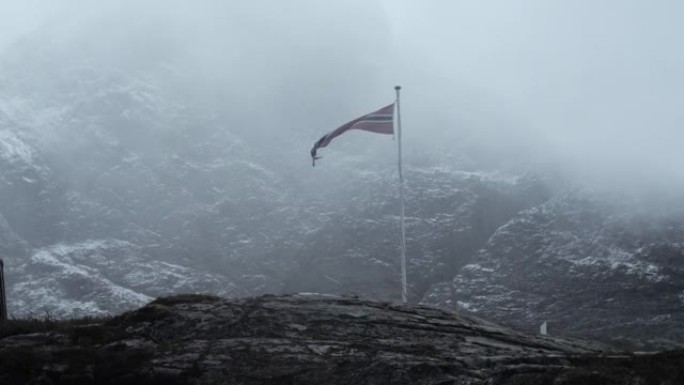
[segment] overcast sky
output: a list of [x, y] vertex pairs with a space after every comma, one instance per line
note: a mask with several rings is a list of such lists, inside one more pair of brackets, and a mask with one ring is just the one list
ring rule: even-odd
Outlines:
[[[229, 72], [237, 78], [250, 79], [253, 86], [238, 90], [255, 104], [266, 105], [285, 98], [291, 126], [301, 121], [308, 131], [325, 133], [325, 121], [334, 121], [333, 126], [392, 101], [394, 83], [402, 83], [406, 137], [440, 142], [454, 132], [478, 130], [490, 140], [515, 138], [548, 150], [576, 170], [590, 174], [596, 171], [619, 178], [658, 178], [684, 182], [684, 63], [681, 39], [684, 34], [684, 1], [603, 0], [532, 0], [410, 1], [406, 0], [292, 1], [259, 0], [246, 2], [204, 1], [89, 1], [9, 0], [0, 2], [0, 54], [18, 39], [44, 26], [71, 20], [100, 20], [110, 14], [111, 22], [102, 24], [102, 30], [127, 30], [143, 20], [156, 20], [177, 25], [182, 42], [204, 67], [197, 75]], [[327, 113], [307, 121], [306, 116], [313, 106]]]

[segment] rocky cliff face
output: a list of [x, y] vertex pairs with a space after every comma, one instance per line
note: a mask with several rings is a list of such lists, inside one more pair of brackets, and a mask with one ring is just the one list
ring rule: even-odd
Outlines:
[[531, 337], [473, 318], [423, 306], [401, 306], [349, 298], [311, 295], [281, 297], [267, 296], [237, 300], [228, 300], [205, 296], [183, 296], [158, 299], [139, 309], [107, 320], [80, 325], [55, 325], [52, 330], [21, 335], [22, 325], [9, 323], [0, 327], [0, 380], [3, 384], [46, 383], [210, 384], [219, 383], [252, 384], [490, 384], [560, 384], [679, 383], [684, 380], [681, 352], [640, 356], [613, 352], [599, 345], [546, 337]]
[[684, 299], [684, 224], [675, 206], [661, 210], [653, 206], [640, 213], [634, 207], [647, 207], [642, 203], [616, 199], [606, 201], [587, 191], [575, 190], [557, 196], [542, 205], [522, 212], [496, 231], [470, 264], [464, 266], [451, 282], [438, 285], [425, 297], [424, 302], [457, 308], [528, 330], [534, 330], [546, 320], [556, 333], [581, 335], [599, 338], [650, 339], [662, 344], [684, 341], [681, 331]]

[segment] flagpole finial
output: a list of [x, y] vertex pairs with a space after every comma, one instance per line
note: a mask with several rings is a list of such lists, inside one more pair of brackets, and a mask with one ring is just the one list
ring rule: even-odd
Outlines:
[[401, 86], [399, 85], [397, 85], [393, 88], [398, 91], [401, 90]]

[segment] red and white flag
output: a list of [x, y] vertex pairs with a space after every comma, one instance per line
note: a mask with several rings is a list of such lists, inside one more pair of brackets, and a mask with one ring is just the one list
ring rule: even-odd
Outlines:
[[315, 167], [315, 160], [318, 159], [317, 154], [317, 150], [327, 146], [333, 139], [350, 130], [355, 129], [390, 135], [394, 133], [393, 126], [394, 103], [391, 104], [371, 113], [364, 115], [345, 124], [339, 127], [333, 131], [325, 135], [316, 142], [312, 148], [311, 153], [313, 164]]

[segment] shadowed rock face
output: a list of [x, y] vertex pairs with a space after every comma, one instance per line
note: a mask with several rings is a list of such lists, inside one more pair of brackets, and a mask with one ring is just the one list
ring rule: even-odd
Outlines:
[[102, 322], [83, 326], [59, 327], [50, 332], [19, 334], [7, 332], [9, 324], [0, 330], [0, 384], [44, 383], [49, 384], [83, 383], [172, 384], [472, 384], [579, 384], [680, 383], [684, 382], [683, 353], [671, 353], [649, 356], [618, 355], [599, 345], [586, 342], [527, 336], [480, 320], [426, 307], [403, 306], [346, 298], [315, 295], [271, 296], [234, 300], [194, 295], [158, 299], [142, 308]]

